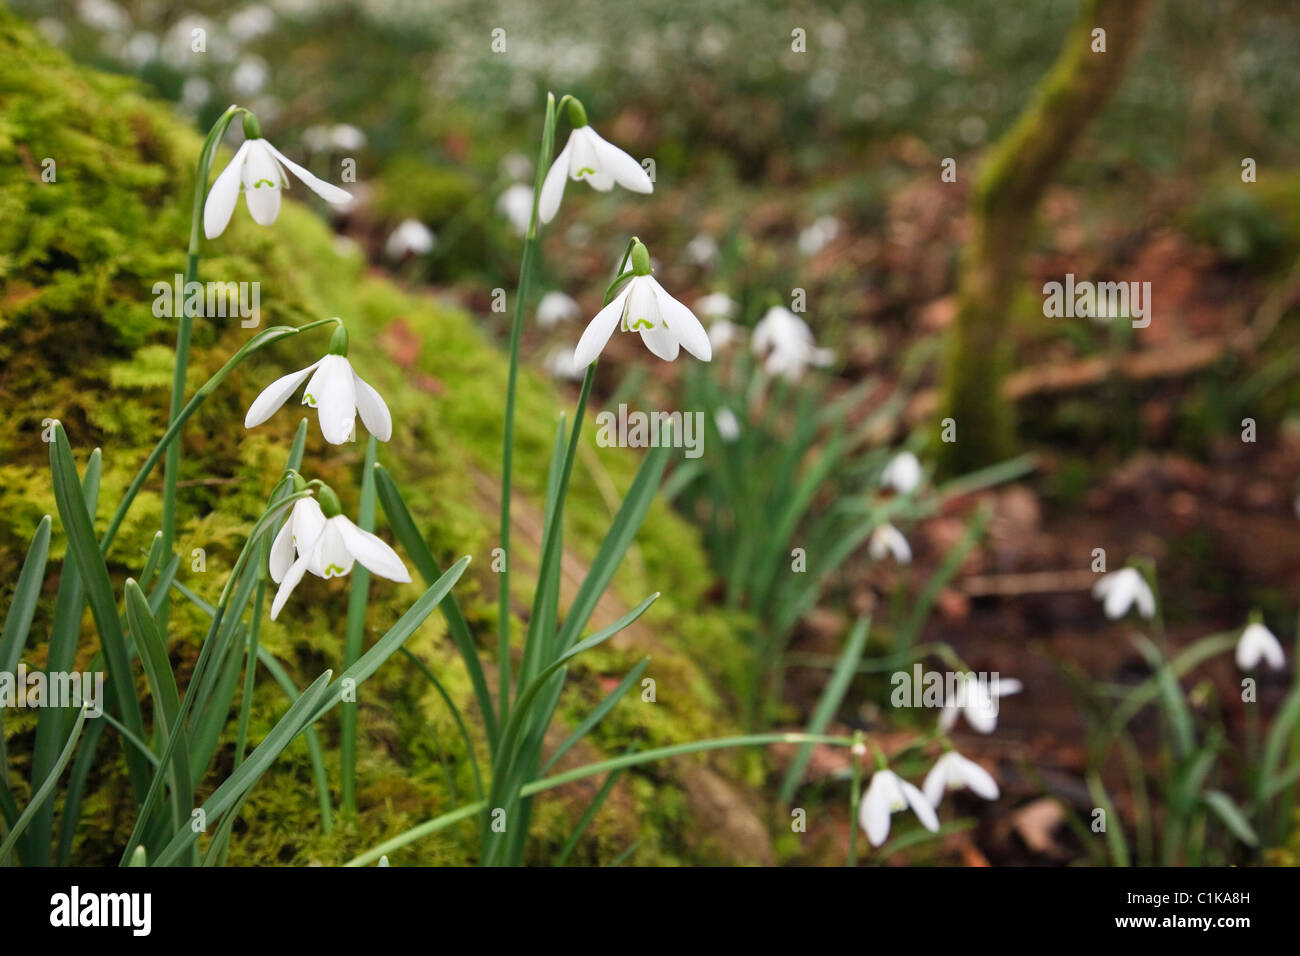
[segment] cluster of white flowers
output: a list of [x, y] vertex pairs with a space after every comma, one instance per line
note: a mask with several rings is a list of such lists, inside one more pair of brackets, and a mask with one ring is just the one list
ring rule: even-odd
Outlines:
[[[1142, 619], [1152, 620], [1156, 613], [1156, 597], [1146, 577], [1136, 567], [1128, 566], [1099, 578], [1093, 589], [1093, 596], [1102, 601], [1105, 615], [1112, 620], [1120, 619], [1135, 608]], [[1243, 671], [1254, 670], [1263, 662], [1275, 671], [1285, 668], [1285, 656], [1283, 648], [1276, 636], [1261, 621], [1253, 620], [1243, 627], [1236, 644], [1234, 657], [1238, 668]]]
[[[277, 619], [290, 595], [308, 571], [322, 579], [348, 574], [357, 561], [376, 575], [397, 582], [410, 582], [410, 574], [394, 550], [373, 534], [358, 527], [343, 514], [334, 491], [321, 482], [308, 483], [294, 475], [296, 490], [314, 489], [315, 497], [298, 499], [272, 545], [269, 571], [279, 588], [271, 607], [271, 620]], [[276, 379], [259, 394], [245, 414], [246, 429], [265, 423], [304, 384], [302, 403], [316, 409], [321, 433], [327, 442], [337, 445], [354, 440], [357, 415], [371, 434], [380, 441], [390, 441], [393, 427], [390, 410], [381, 395], [355, 372], [348, 358], [348, 335], [340, 319], [326, 355], [312, 364]], [[322, 198], [334, 203], [350, 201], [350, 195], [292, 162], [261, 136], [257, 119], [245, 118], [245, 141], [210, 188], [203, 210], [204, 232], [210, 240], [224, 233], [242, 191], [252, 220], [265, 227], [274, 223], [281, 205], [280, 191], [289, 186], [286, 168]], [[399, 228], [406, 251], [416, 251], [425, 238], [406, 222]]]

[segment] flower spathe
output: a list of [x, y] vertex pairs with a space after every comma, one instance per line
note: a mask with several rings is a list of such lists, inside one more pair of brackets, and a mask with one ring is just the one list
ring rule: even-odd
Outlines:
[[1251, 622], [1243, 630], [1235, 647], [1235, 660], [1239, 669], [1244, 671], [1256, 669], [1262, 661], [1274, 670], [1282, 670], [1285, 665], [1285, 655], [1281, 644], [1276, 637], [1263, 623]]
[[676, 360], [682, 347], [701, 361], [711, 361], [712, 346], [707, 332], [691, 310], [666, 292], [651, 273], [648, 254], [640, 241], [634, 241], [631, 257], [633, 273], [622, 290], [591, 320], [575, 348], [574, 366], [583, 369], [596, 360], [616, 328], [640, 333], [643, 342], [653, 354], [667, 361]]
[[879, 846], [887, 839], [890, 829], [891, 814], [911, 808], [924, 827], [932, 832], [939, 830], [939, 822], [933, 807], [918, 788], [886, 768], [875, 772], [863, 797], [859, 809], [859, 823], [873, 846]]
[[1148, 620], [1154, 617], [1156, 606], [1152, 590], [1140, 571], [1132, 567], [1126, 567], [1101, 577], [1094, 586], [1093, 597], [1103, 601], [1103, 608], [1107, 617], [1113, 620], [1123, 617], [1135, 605], [1140, 616]]
[[317, 409], [321, 431], [327, 442], [338, 445], [351, 440], [355, 430], [355, 420], [358, 413], [368, 431], [379, 441], [389, 441], [392, 433], [392, 420], [388, 407], [378, 392], [356, 374], [346, 356], [332, 353], [313, 364], [275, 380], [257, 397], [248, 410], [244, 423], [246, 428], [252, 428], [268, 420], [289, 398], [303, 382], [307, 381], [301, 403]]
[[287, 158], [265, 139], [261, 137], [246, 139], [230, 162], [215, 180], [205, 202], [203, 215], [204, 231], [207, 239], [214, 239], [223, 233], [229, 222], [242, 190], [250, 216], [260, 225], [269, 226], [275, 222], [281, 206], [281, 189], [288, 189], [290, 184], [286, 169], [322, 198], [331, 203], [345, 203], [353, 199], [348, 192], [321, 179]]
[[947, 752], [940, 757], [927, 775], [922, 786], [924, 796], [934, 808], [938, 808], [947, 790], [969, 789], [984, 800], [996, 800], [999, 796], [999, 789], [992, 775], [979, 764], [954, 750]]
[[340, 513], [326, 519], [322, 514], [323, 521], [314, 539], [305, 543], [297, 538], [297, 524], [292, 533], [299, 555], [284, 572], [271, 609], [270, 620], [276, 619], [293, 591], [307, 572], [323, 578], [347, 575], [358, 562], [375, 576], [402, 583], [412, 580], [398, 554], [377, 536], [358, 527], [346, 516]]
[[585, 181], [597, 191], [610, 191], [616, 183], [633, 192], [648, 194], [653, 191], [653, 184], [645, 170], [632, 156], [603, 139], [585, 120], [585, 115], [580, 115], [581, 124], [576, 123], [564, 147], [554, 161], [543, 182], [538, 204], [538, 214], [542, 223], [550, 223], [558, 210], [568, 180]]

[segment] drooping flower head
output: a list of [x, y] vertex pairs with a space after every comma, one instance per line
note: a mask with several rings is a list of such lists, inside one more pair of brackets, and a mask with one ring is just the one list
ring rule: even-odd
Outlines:
[[757, 356], [766, 353], [764, 369], [768, 375], [781, 377], [793, 382], [799, 382], [808, 366], [825, 367], [834, 360], [833, 350], [816, 347], [811, 329], [800, 317], [784, 306], [778, 305], [769, 309], [755, 327], [750, 345]]
[[1239, 669], [1244, 671], [1256, 669], [1262, 661], [1274, 670], [1282, 670], [1285, 665], [1285, 655], [1281, 644], [1273, 633], [1260, 621], [1251, 621], [1242, 631], [1235, 648], [1235, 660]]
[[538, 204], [538, 214], [542, 223], [549, 223], [557, 212], [568, 180], [585, 181], [598, 191], [610, 191], [616, 183], [634, 192], [648, 194], [653, 191], [653, 183], [641, 165], [630, 155], [606, 141], [588, 124], [584, 108], [576, 99], [569, 98], [568, 115], [573, 128], [566, 145], [555, 159], [543, 182]]
[[282, 154], [261, 135], [260, 123], [247, 112], [244, 117], [245, 140], [231, 161], [216, 179], [207, 197], [204, 208], [204, 233], [209, 240], [218, 237], [226, 229], [242, 190], [250, 216], [260, 225], [268, 226], [274, 223], [280, 210], [282, 189], [288, 189], [290, 184], [286, 169], [318, 195], [330, 203], [345, 203], [351, 200], [351, 195], [342, 189], [320, 179]]
[[1154, 595], [1147, 581], [1140, 571], [1133, 567], [1126, 567], [1101, 577], [1093, 587], [1093, 596], [1102, 601], [1105, 615], [1113, 620], [1123, 617], [1135, 605], [1140, 616], [1148, 620], [1154, 617], [1156, 606]]
[[999, 796], [998, 786], [991, 774], [980, 765], [952, 749], [940, 757], [925, 778], [922, 788], [925, 797], [936, 810], [939, 806], [946, 791], [967, 788], [983, 799], [996, 800]]
[[681, 347], [702, 361], [711, 361], [712, 347], [707, 332], [691, 310], [667, 293], [653, 276], [648, 251], [640, 241], [634, 239], [630, 259], [633, 273], [617, 296], [593, 318], [581, 337], [574, 353], [574, 367], [584, 368], [595, 361], [616, 328], [639, 333], [645, 345], [653, 354], [667, 361], [676, 360]]
[[955, 696], [946, 699], [938, 720], [940, 729], [946, 733], [954, 727], [959, 715], [964, 716], [967, 723], [976, 733], [991, 734], [996, 728], [1000, 699], [1020, 692], [1024, 687], [1019, 680], [994, 675], [987, 681], [972, 672], [959, 675]]
[[887, 839], [890, 829], [890, 817], [894, 813], [911, 808], [924, 827], [933, 832], [939, 830], [939, 822], [933, 807], [920, 790], [888, 769], [879, 769], [873, 775], [859, 807], [859, 823], [873, 846], [879, 846]]
[[[410, 573], [394, 550], [374, 534], [360, 528], [342, 513], [337, 495], [324, 483], [314, 482], [318, 504], [315, 509], [294, 510], [273, 544], [270, 572], [280, 585], [272, 604], [270, 620], [276, 620], [292, 592], [308, 572], [322, 578], [347, 575], [358, 562], [376, 576], [402, 583], [411, 581]], [[285, 568], [283, 560], [291, 547], [297, 557]], [[287, 543], [283, 541], [286, 529], [290, 529]], [[300, 499], [300, 504], [311, 499]]]
[[245, 416], [245, 428], [252, 428], [268, 420], [307, 379], [302, 404], [317, 408], [322, 434], [330, 444], [342, 444], [352, 439], [355, 432], [355, 420], [358, 414], [366, 428], [379, 441], [389, 441], [392, 433], [392, 419], [386, 404], [378, 392], [355, 373], [347, 357], [348, 339], [345, 327], [340, 323], [331, 340], [330, 353], [317, 362], [275, 380], [253, 402]]
[[886, 465], [881, 474], [881, 486], [893, 489], [901, 494], [908, 494], [919, 486], [921, 479], [921, 465], [915, 454], [909, 451], [902, 451]]
[[897, 563], [901, 565], [909, 564], [912, 559], [912, 552], [909, 543], [901, 532], [890, 523], [886, 522], [874, 530], [868, 544], [868, 552], [872, 560], [880, 561], [892, 555]]

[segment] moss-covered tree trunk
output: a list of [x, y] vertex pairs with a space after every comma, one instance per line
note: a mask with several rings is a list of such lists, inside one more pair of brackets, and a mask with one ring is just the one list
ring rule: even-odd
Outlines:
[[[1086, 126], [1118, 86], [1139, 41], [1151, 0], [1085, 0], [1057, 61], [1016, 123], [993, 149], [979, 177], [973, 196], [974, 232], [963, 254], [959, 281], [957, 315], [949, 338], [940, 415], [956, 420], [956, 441], [940, 444], [941, 468], [953, 474], [1003, 458], [1014, 451], [1013, 413], [1000, 388], [1010, 352], [1009, 314], [1019, 273], [1020, 256], [1031, 229], [1040, 196]], [[1105, 52], [1094, 52], [1096, 29], [1104, 30]]]

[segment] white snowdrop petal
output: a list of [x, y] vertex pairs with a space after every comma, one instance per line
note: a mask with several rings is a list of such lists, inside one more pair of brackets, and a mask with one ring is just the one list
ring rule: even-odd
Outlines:
[[246, 428], [252, 428], [264, 422], [282, 406], [297, 388], [321, 363], [318, 362], [304, 368], [281, 377], [273, 382], [259, 394], [247, 411], [244, 423]]
[[614, 182], [633, 192], [648, 194], [653, 191], [653, 184], [645, 170], [638, 161], [626, 152], [605, 140], [587, 126], [602, 171], [610, 176]]
[[643, 328], [640, 333], [643, 342], [651, 353], [666, 361], [675, 361], [680, 351], [680, 344], [674, 334], [663, 322], [652, 328]]
[[926, 800], [937, 809], [940, 805], [947, 788], [948, 776], [949, 754], [943, 754], [927, 774], [923, 782], [922, 791]]
[[345, 203], [351, 201], [352, 197], [349, 193], [341, 188], [319, 178], [303, 167], [293, 162], [267, 141], [262, 140], [266, 147], [273, 156], [314, 192], [322, 198], [331, 203]]
[[375, 535], [360, 528], [344, 516], [339, 516], [338, 528], [344, 543], [354, 558], [375, 575], [398, 582], [409, 582], [411, 578], [405, 566], [395, 551]]
[[353, 372], [345, 357], [331, 354], [322, 360], [319, 388], [319, 392], [316, 396], [319, 421], [322, 433], [328, 443], [338, 445], [347, 442], [354, 431], [357, 406]]
[[635, 281], [633, 278], [627, 285], [610, 303], [600, 310], [588, 325], [575, 348], [573, 360], [575, 368], [585, 368], [596, 360], [619, 323]]
[[270, 549], [269, 562], [269, 572], [272, 580], [278, 585], [283, 579], [285, 574], [294, 562], [293, 529], [292, 515], [285, 522], [277, 534]]
[[207, 239], [214, 239], [224, 231], [228, 224], [238, 200], [241, 182], [241, 170], [249, 148], [249, 142], [245, 141], [236, 152], [232, 160], [219, 175], [211, 187], [204, 205], [204, 232]]
[[961, 762], [962, 782], [976, 795], [986, 800], [997, 800], [1001, 793], [993, 776], [979, 764], [972, 760], [958, 755]]
[[392, 420], [388, 407], [380, 394], [353, 371], [353, 380], [357, 410], [365, 427], [377, 440], [387, 442], [392, 438]]
[[933, 806], [926, 799], [919, 789], [909, 782], [899, 779], [898, 785], [906, 799], [907, 803], [924, 827], [932, 832], [938, 831], [940, 825]]
[[292, 592], [300, 582], [308, 567], [310, 555], [304, 554], [293, 563], [286, 572], [274, 598], [270, 614], [271, 621], [276, 620]]
[[252, 140], [241, 173], [247, 207], [254, 221], [263, 226], [269, 226], [275, 222], [281, 205], [281, 182], [282, 172], [275, 159], [264, 147], [265, 140]]
[[570, 177], [575, 180], [584, 181], [599, 191], [610, 191], [614, 184], [613, 176], [602, 167], [601, 157], [590, 126], [585, 126], [573, 131], [569, 143], [573, 148], [570, 160]]
[[564, 148], [556, 158], [544, 180], [539, 199], [538, 215], [541, 222], [548, 223], [552, 220], [560, 205], [568, 178], [573, 140], [572, 133]]
[[338, 515], [326, 520], [324, 529], [312, 551], [309, 569], [315, 574], [324, 578], [343, 576], [350, 572], [354, 563], [354, 557], [346, 542], [343, 532], [344, 523], [349, 521], [344, 516]]
[[649, 277], [658, 302], [661, 315], [676, 339], [690, 354], [702, 361], [710, 361], [712, 356], [712, 343], [708, 333], [695, 315], [689, 308], [669, 294], [655, 278]]

